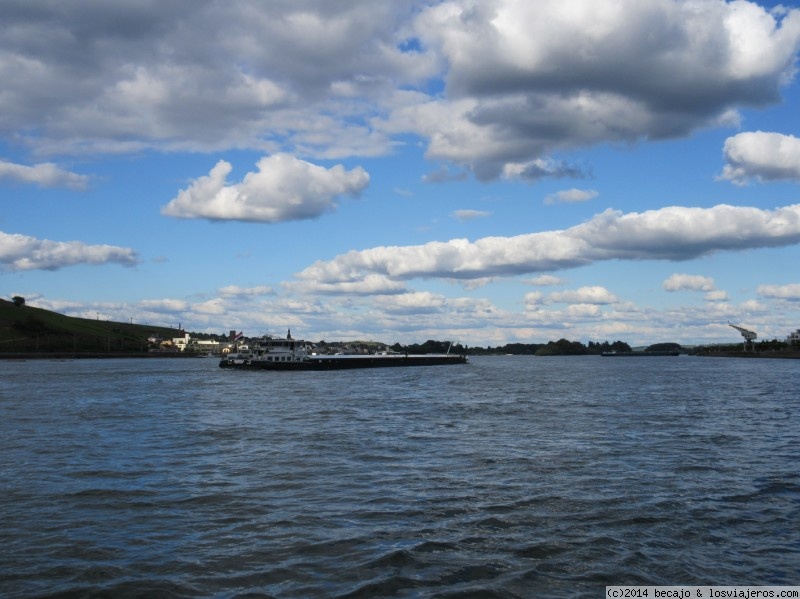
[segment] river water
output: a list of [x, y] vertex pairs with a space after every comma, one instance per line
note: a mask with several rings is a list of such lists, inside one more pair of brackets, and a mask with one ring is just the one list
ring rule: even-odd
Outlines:
[[474, 357], [468, 365], [310, 373], [224, 371], [211, 359], [139, 359], [0, 362], [0, 597], [601, 597], [604, 585], [800, 585], [800, 361], [697, 358], [508, 357]]

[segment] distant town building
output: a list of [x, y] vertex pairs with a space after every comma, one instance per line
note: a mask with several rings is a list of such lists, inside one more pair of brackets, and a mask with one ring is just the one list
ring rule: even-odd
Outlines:
[[194, 339], [190, 339], [188, 346], [189, 349], [196, 352], [205, 353], [211, 353], [218, 352], [221, 346], [220, 342], [214, 340]]
[[190, 335], [186, 332], [183, 337], [177, 337], [172, 339], [173, 345], [180, 351], [184, 351], [190, 340]]
[[787, 337], [787, 342], [791, 344], [796, 344], [800, 345], [800, 329], [798, 329], [793, 332]]

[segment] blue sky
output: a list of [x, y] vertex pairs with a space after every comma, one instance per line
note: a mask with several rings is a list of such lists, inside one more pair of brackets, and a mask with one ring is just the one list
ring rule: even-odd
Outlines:
[[739, 340], [729, 322], [754, 328], [761, 338], [783, 338], [800, 325], [800, 90], [796, 73], [800, 38], [800, 8], [794, 3], [651, 0], [591, 0], [398, 2], [386, 0], [269, 2], [147, 1], [35, 3], [6, 1], [0, 35], [0, 274], [3, 296], [23, 295], [29, 304], [77, 316], [183, 327], [194, 332], [292, 333], [311, 340], [371, 339], [391, 343], [453, 338], [471, 346], [556, 340], [705, 343]]

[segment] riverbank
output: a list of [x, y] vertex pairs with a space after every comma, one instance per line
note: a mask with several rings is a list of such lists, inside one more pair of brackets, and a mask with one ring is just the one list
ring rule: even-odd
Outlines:
[[48, 359], [61, 360], [84, 359], [102, 359], [125, 358], [191, 358], [204, 357], [194, 353], [174, 352], [132, 352], [128, 353], [120, 352], [6, 352], [0, 354], [0, 360], [27, 360]]
[[693, 355], [701, 357], [743, 358], [757, 358], [780, 359], [800, 359], [800, 351], [794, 350], [774, 350], [776, 351], [755, 352], [733, 351], [721, 351], [699, 352]]

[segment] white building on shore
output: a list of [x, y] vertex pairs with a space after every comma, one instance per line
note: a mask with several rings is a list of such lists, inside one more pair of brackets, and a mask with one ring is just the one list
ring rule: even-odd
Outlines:
[[212, 354], [221, 352], [226, 347], [231, 344], [227, 342], [222, 343], [218, 341], [202, 339], [192, 338], [189, 333], [185, 333], [183, 337], [172, 338], [170, 346], [181, 352], [188, 351], [203, 354]]

